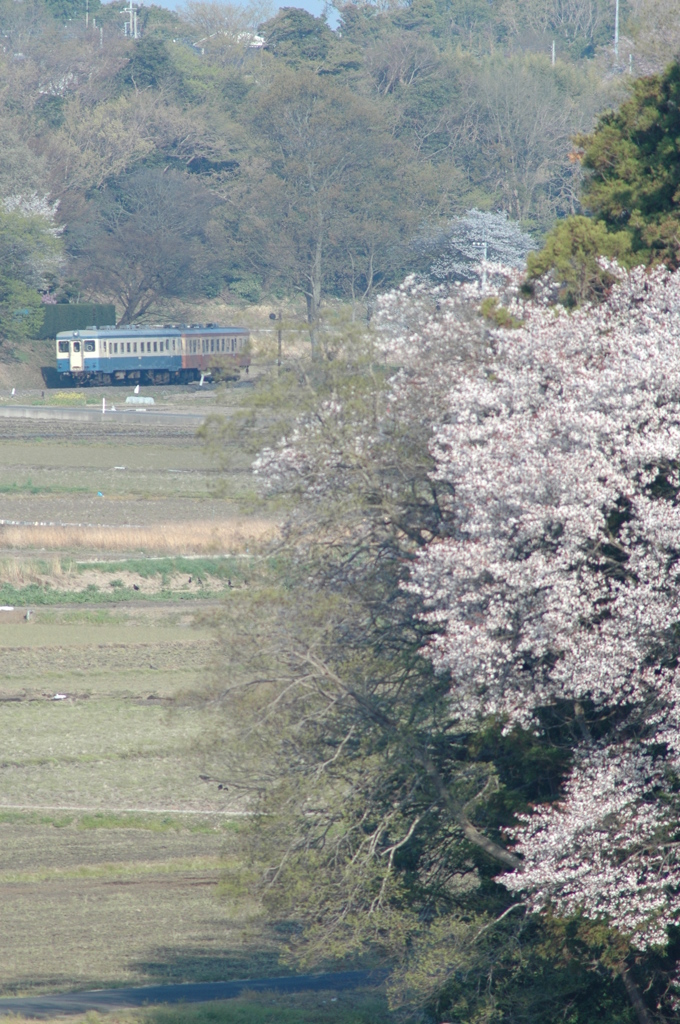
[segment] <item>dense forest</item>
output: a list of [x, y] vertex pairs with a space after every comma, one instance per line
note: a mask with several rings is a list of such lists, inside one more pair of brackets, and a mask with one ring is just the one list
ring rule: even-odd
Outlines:
[[272, 10], [190, 0], [178, 14], [153, 5], [139, 9], [135, 39], [123, 4], [80, 0], [5, 0], [0, 7], [3, 47], [0, 56], [2, 159], [0, 329], [13, 343], [34, 332], [42, 301], [115, 301], [121, 323], [160, 314], [163, 299], [214, 297], [250, 304], [263, 298], [299, 298], [311, 323], [327, 298], [350, 301], [370, 314], [373, 294], [427, 264], [449, 218], [470, 209], [504, 211], [539, 241], [556, 219], [579, 211], [580, 164], [573, 151], [573, 136], [590, 129], [598, 112], [619, 102], [635, 75], [663, 66], [678, 34], [666, 4], [653, 0], [622, 3], [618, 54], [613, 53], [614, 5], [607, 0], [449, 0], [415, 0], [408, 4], [348, 4], [338, 8], [337, 29], [298, 8]]

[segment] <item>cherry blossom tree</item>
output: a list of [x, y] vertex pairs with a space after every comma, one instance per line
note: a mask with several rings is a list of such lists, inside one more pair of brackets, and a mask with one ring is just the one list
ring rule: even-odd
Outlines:
[[[289, 893], [318, 953], [341, 933], [346, 944], [408, 935], [407, 977], [418, 976], [419, 998], [434, 998], [426, 984], [448, 985], [467, 954], [475, 958], [486, 940], [498, 946], [519, 921], [574, 923], [601, 945], [585, 958], [627, 995], [641, 1024], [650, 1024], [655, 1002], [669, 1004], [673, 931], [679, 920], [680, 679], [678, 675], [680, 535], [680, 275], [663, 270], [625, 272], [612, 263], [607, 272], [618, 282], [603, 305], [570, 312], [520, 295], [521, 274], [511, 269], [494, 273], [495, 315], [486, 317], [482, 280], [437, 285], [412, 278], [380, 299], [362, 363], [335, 338], [329, 380], [278, 441], [261, 452], [254, 469], [267, 490], [292, 497], [285, 526], [287, 609], [266, 669], [243, 670], [249, 748], [260, 736], [255, 768], [235, 744], [251, 786], [257, 775], [264, 813], [254, 827], [269, 831], [275, 853], [264, 884], [286, 910]], [[554, 762], [551, 778], [501, 813], [503, 757], [483, 746], [490, 729], [501, 744], [529, 744]], [[401, 857], [419, 883], [418, 903], [403, 916]], [[465, 895], [494, 876], [498, 885], [483, 910]], [[275, 634], [269, 615], [255, 646], [260, 656]], [[304, 889], [309, 904], [302, 910], [299, 877], [330, 880]], [[490, 987], [498, 965], [476, 961]], [[265, 679], [262, 702], [254, 701], [254, 678]], [[301, 372], [301, 395], [310, 394], [312, 377]], [[248, 642], [230, 643], [229, 650], [248, 651]], [[418, 661], [436, 672], [434, 684]]]
[[[680, 771], [680, 675], [678, 668], [680, 585], [680, 275], [661, 270], [628, 272], [609, 267], [620, 279], [604, 306], [568, 313], [546, 306], [515, 303], [514, 315], [524, 321], [520, 330], [495, 330], [492, 353], [479, 372], [463, 376], [449, 389], [446, 422], [434, 429], [435, 478], [449, 484], [450, 535], [434, 539], [417, 559], [409, 586], [425, 600], [427, 621], [438, 627], [425, 651], [439, 672], [451, 678], [451, 716], [468, 724], [498, 717], [506, 729], [543, 730], [547, 713], [561, 707], [575, 722], [572, 763], [561, 798], [522, 817], [507, 836], [522, 863], [499, 880], [526, 899], [530, 908], [599, 920], [627, 939], [631, 950], [663, 949], [680, 916], [680, 876], [677, 784]], [[651, 1019], [624, 961], [618, 966], [641, 1022]]]
[[446, 228], [430, 239], [420, 238], [415, 244], [415, 249], [431, 259], [431, 274], [437, 280], [473, 281], [476, 277], [486, 277], [491, 264], [498, 264], [506, 270], [510, 268], [523, 269], [529, 252], [538, 248], [533, 239], [517, 222], [510, 219], [506, 211], [492, 212], [471, 209], [462, 216], [451, 219]]

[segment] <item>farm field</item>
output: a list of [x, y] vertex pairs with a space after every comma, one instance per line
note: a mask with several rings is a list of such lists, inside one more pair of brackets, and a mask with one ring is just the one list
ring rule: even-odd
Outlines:
[[[257, 922], [254, 907], [234, 907], [217, 895], [223, 850], [230, 831], [238, 827], [240, 806], [218, 780], [201, 778], [201, 748], [210, 736], [205, 714], [182, 696], [202, 685], [216, 644], [203, 616], [223, 600], [237, 600], [246, 582], [259, 530], [248, 532], [248, 516], [233, 530], [237, 504], [250, 486], [246, 461], [237, 459], [223, 498], [214, 492], [215, 476], [190, 428], [180, 422], [160, 431], [156, 425], [30, 421], [0, 420], [0, 520], [18, 523], [77, 524], [50, 537], [31, 526], [15, 536], [0, 528], [0, 604], [17, 608], [0, 614], [0, 867], [0, 991], [4, 995], [147, 983], [224, 979], [281, 972], [275, 935]], [[195, 557], [191, 546], [207, 523], [215, 550]], [[96, 548], [106, 527], [114, 548]]]
[[[113, 1011], [102, 1014], [94, 1012], [68, 1018], [73, 1024], [386, 1024], [398, 1018], [389, 1012], [384, 994], [372, 988], [352, 991], [320, 991], [290, 994], [278, 992], [247, 993], [239, 998], [221, 1002], [177, 1007], [155, 1007], [142, 1010]], [[25, 1018], [13, 1015], [9, 1017], [0, 1016], [0, 1024], [17, 1024]], [[42, 1017], [44, 1024], [63, 1024], [64, 1016], [48, 1019]]]

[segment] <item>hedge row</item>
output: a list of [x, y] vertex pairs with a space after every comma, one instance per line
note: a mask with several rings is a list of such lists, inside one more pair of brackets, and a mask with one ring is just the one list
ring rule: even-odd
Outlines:
[[104, 326], [115, 325], [116, 321], [115, 306], [111, 304], [79, 303], [60, 303], [45, 306], [45, 313], [43, 325], [38, 337], [42, 339], [56, 338], [57, 333], [65, 331], [79, 330], [94, 326], [100, 327]]

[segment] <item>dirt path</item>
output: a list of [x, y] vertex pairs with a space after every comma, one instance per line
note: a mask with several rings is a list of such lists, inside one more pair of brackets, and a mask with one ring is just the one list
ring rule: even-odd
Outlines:
[[180, 808], [116, 807], [103, 808], [102, 806], [64, 805], [5, 804], [0, 805], [0, 812], [11, 810], [34, 812], [67, 812], [100, 814], [107, 813], [116, 815], [121, 814], [172, 814], [180, 816], [185, 815], [198, 815], [206, 817], [215, 816], [231, 818], [248, 816], [249, 812], [236, 810], [203, 810]]

